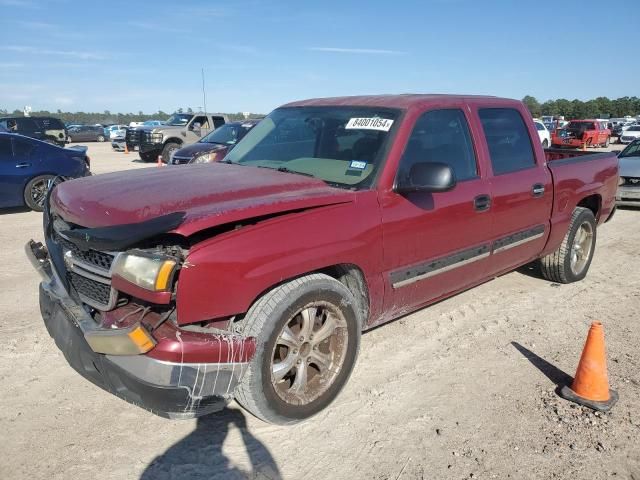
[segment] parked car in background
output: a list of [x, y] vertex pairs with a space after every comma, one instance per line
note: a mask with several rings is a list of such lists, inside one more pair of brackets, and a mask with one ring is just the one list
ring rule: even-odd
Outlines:
[[170, 159], [170, 164], [176, 165], [187, 164], [208, 163], [221, 160], [253, 127], [259, 123], [260, 119], [249, 119], [247, 120], [227, 123], [219, 127], [195, 143], [184, 147], [174, 152]]
[[68, 130], [68, 142], [83, 142], [92, 141], [103, 142], [106, 140], [105, 133], [103, 127], [99, 126], [82, 126], [78, 127], [75, 127]]
[[640, 207], [640, 139], [636, 139], [618, 154], [619, 164], [620, 185], [618, 188], [616, 199], [619, 206], [629, 206]]
[[226, 123], [228, 119], [224, 114], [184, 114], [176, 113], [169, 118], [163, 126], [144, 126], [136, 128], [128, 128], [126, 138], [128, 150], [139, 151], [140, 157], [143, 161], [155, 161], [161, 154], [163, 162], [168, 164], [172, 153], [183, 146], [194, 143], [211, 131]]
[[144, 127], [149, 126], [159, 126], [164, 125], [167, 123], [165, 121], [155, 120], [149, 120], [142, 122], [142, 125], [139, 125]]
[[112, 126], [105, 127], [104, 132], [105, 132], [105, 136], [107, 139], [111, 139], [115, 138], [118, 134], [119, 132], [123, 132], [126, 131], [126, 125], [110, 125]]
[[[54, 188], [44, 214], [44, 245], [30, 241], [25, 251], [42, 278], [39, 297], [45, 326], [72, 367], [99, 387], [168, 418], [188, 418], [209, 413], [233, 398], [263, 421], [288, 425], [308, 419], [328, 406], [345, 386], [357, 359], [361, 333], [537, 260], [544, 278], [557, 283], [577, 282], [586, 276], [595, 251], [597, 228], [611, 217], [618, 183], [618, 160], [614, 153], [562, 152], [542, 149], [528, 109], [522, 102], [494, 97], [442, 95], [386, 95], [303, 100], [278, 108], [253, 128], [221, 162], [175, 169], [140, 169], [64, 183]], [[422, 342], [408, 328], [400, 342]]]
[[620, 143], [627, 144], [632, 142], [640, 137], [640, 125], [635, 124], [630, 126], [629, 126], [621, 132], [619, 139]]
[[120, 152], [124, 152], [126, 145], [126, 130], [120, 130], [115, 132], [115, 136], [111, 139], [112, 150]]
[[89, 175], [89, 158], [86, 154], [86, 148], [81, 147], [69, 148], [62, 148], [53, 144], [16, 134], [6, 133], [0, 133], [0, 208], [26, 206], [37, 211], [42, 211], [44, 198], [51, 181], [59, 182], [69, 178], [76, 178]]
[[609, 146], [611, 133], [606, 127], [605, 122], [601, 122], [597, 120], [571, 120], [568, 124], [561, 128], [556, 129], [552, 135], [552, 145], [555, 147], [572, 147], [576, 148], [580, 147]]
[[542, 121], [534, 118], [534, 124], [538, 133], [539, 138], [541, 143], [544, 148], [548, 148], [551, 144], [551, 136], [549, 131]]
[[7, 131], [62, 146], [66, 145], [67, 139], [67, 130], [63, 122], [57, 118], [49, 117], [4, 117], [0, 119], [0, 126], [4, 127]]

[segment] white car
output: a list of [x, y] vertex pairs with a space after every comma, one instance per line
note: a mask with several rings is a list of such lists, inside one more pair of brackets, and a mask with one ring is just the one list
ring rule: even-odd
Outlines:
[[629, 126], [629, 127], [623, 130], [620, 136], [620, 143], [626, 144], [630, 143], [640, 137], [640, 125], [636, 125]]
[[543, 148], [548, 148], [551, 143], [551, 138], [550, 133], [547, 128], [541, 120], [534, 119], [534, 123], [536, 127], [538, 135], [542, 144]]
[[105, 128], [105, 132], [108, 136], [109, 139], [112, 140], [120, 133], [124, 133], [126, 130], [126, 125], [112, 125], [110, 126]]

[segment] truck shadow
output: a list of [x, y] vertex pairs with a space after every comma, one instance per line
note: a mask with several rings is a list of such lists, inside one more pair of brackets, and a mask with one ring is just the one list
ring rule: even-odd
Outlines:
[[519, 267], [516, 271], [522, 274], [533, 278], [540, 279], [544, 279], [541, 270], [540, 266], [538, 262], [533, 262]]
[[[172, 446], [150, 463], [140, 477], [141, 480], [196, 479], [234, 479], [257, 478], [272, 480], [280, 480], [281, 476], [278, 467], [266, 446], [251, 434], [247, 427], [245, 416], [241, 410], [233, 408], [224, 408], [222, 411], [198, 418], [195, 430]], [[232, 424], [240, 431], [251, 466], [251, 471], [245, 471], [237, 467], [233, 463], [222, 451], [223, 443]]]
[[23, 213], [28, 212], [31, 210], [27, 207], [23, 206], [24, 207], [14, 207], [0, 208], [0, 215], [4, 215], [18, 213]]

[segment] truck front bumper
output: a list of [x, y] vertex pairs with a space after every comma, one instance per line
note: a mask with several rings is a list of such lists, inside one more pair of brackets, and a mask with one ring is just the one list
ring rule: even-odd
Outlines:
[[[37, 244], [31, 241], [25, 247], [28, 258], [42, 277], [40, 288], [40, 309], [46, 328], [71, 367], [88, 380], [107, 391], [133, 404], [137, 405], [165, 418], [180, 419], [200, 416], [220, 410], [233, 396], [234, 390], [246, 370], [247, 362], [221, 363], [183, 363], [156, 359], [147, 354], [135, 355], [113, 355], [97, 353], [92, 350], [85, 337], [93, 331], [100, 329], [84, 307], [73, 300], [64, 290], [48, 258], [44, 257]], [[212, 342], [231, 342], [222, 335], [212, 336]]]

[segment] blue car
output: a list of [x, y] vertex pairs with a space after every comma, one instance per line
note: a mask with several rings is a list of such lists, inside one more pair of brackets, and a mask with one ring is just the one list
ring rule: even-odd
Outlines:
[[86, 147], [63, 148], [31, 138], [16, 134], [0, 132], [0, 208], [26, 206], [36, 211], [42, 211], [44, 199], [51, 184], [72, 178], [82, 177], [90, 174], [89, 167], [89, 158], [86, 154]]

